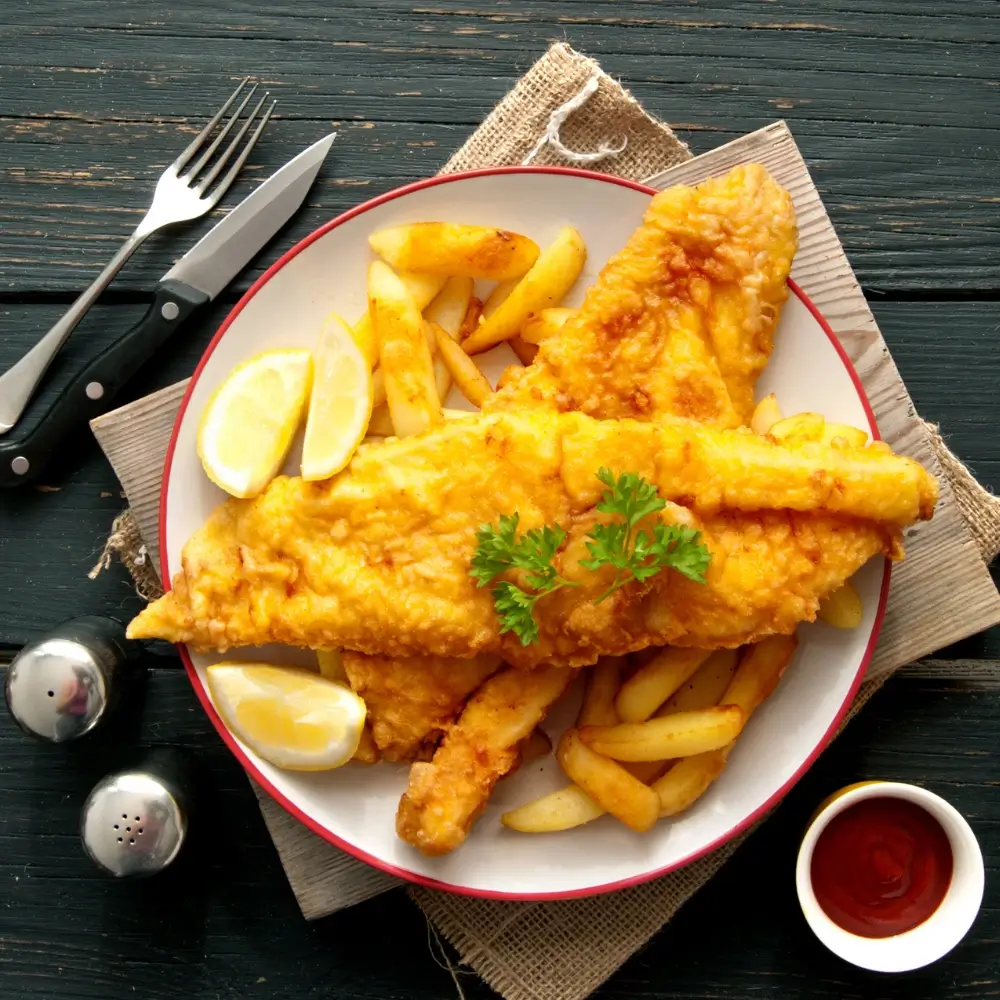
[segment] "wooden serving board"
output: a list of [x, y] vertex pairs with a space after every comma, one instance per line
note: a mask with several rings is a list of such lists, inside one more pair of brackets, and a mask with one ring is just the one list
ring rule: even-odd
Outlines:
[[[780, 121], [649, 178], [648, 183], [660, 189], [679, 183], [694, 184], [743, 163], [762, 162], [794, 198], [801, 239], [791, 274], [821, 311], [856, 366], [874, 410], [882, 436], [897, 451], [914, 457], [941, 478], [940, 500], [934, 519], [908, 532], [906, 560], [894, 568], [886, 618], [867, 680], [878, 680], [911, 661], [1000, 622], [1000, 598], [939, 463], [927, 425], [917, 415], [789, 129]], [[153, 563], [158, 567], [159, 501], [162, 465], [174, 419], [186, 385], [184, 381], [98, 418], [90, 425], [121, 480]], [[263, 814], [305, 917], [318, 918], [398, 884], [397, 880], [350, 858], [296, 821], [257, 788]]]

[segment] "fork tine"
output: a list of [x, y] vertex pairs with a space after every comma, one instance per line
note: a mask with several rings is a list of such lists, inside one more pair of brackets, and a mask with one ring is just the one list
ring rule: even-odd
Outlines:
[[[268, 122], [277, 102], [273, 101], [264, 114], [242, 151], [210, 197], [213, 206], [228, 189], [241, 169]], [[206, 177], [198, 185], [196, 189], [199, 194], [204, 193], [221, 171], [269, 96], [266, 92], [254, 109], [244, 125]]]
[[202, 143], [215, 127], [235, 101], [240, 92], [250, 79], [250, 77], [245, 77], [217, 113], [177, 158], [171, 165], [178, 174], [199, 149]]
[[255, 82], [232, 115], [208, 148], [200, 157], [192, 167], [184, 173], [184, 179], [189, 183], [193, 182], [196, 177], [209, 161], [225, 138], [237, 122], [259, 85]]

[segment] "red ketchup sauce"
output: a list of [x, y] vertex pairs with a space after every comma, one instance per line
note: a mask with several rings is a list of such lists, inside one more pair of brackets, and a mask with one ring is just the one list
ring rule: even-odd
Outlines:
[[938, 821], [918, 805], [900, 798], [880, 797], [859, 801], [833, 818], [817, 839], [811, 862], [811, 878], [815, 897], [829, 918], [848, 932], [870, 938], [885, 938], [908, 931], [925, 921], [939, 906], [949, 888], [954, 864], [949, 840]]

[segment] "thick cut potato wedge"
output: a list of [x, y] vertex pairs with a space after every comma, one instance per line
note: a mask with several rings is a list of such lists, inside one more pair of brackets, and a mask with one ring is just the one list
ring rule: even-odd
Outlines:
[[577, 720], [578, 726], [592, 725], [609, 726], [617, 724], [619, 720], [615, 706], [615, 698], [618, 691], [621, 672], [625, 657], [600, 657], [597, 664], [587, 669], [584, 696]]
[[754, 433], [762, 436], [767, 434], [783, 417], [775, 395], [771, 393], [759, 402], [756, 406], [751, 417], [750, 426]]
[[744, 720], [744, 711], [738, 706], [731, 703], [699, 711], [681, 712], [639, 723], [625, 723], [615, 726], [586, 726], [580, 729], [580, 739], [598, 753], [619, 761], [657, 761], [690, 756], [723, 747], [734, 740], [741, 730]]
[[712, 653], [697, 670], [664, 704], [655, 714], [660, 717], [679, 712], [706, 709], [719, 704], [734, 674], [739, 656], [737, 650], [721, 649]]
[[570, 227], [565, 227], [559, 234], [553, 243], [545, 248], [532, 268], [492, 315], [488, 316], [463, 344], [467, 353], [472, 354], [484, 351], [517, 335], [531, 317], [543, 310], [557, 305], [576, 281], [586, 261], [586, 248], [579, 233]]
[[589, 822], [605, 814], [606, 810], [591, 798], [578, 785], [569, 785], [501, 815], [501, 821], [506, 827], [521, 832], [532, 833], [555, 832], [573, 828]]
[[529, 319], [521, 330], [520, 336], [526, 343], [538, 345], [551, 336], [559, 331], [568, 319], [577, 311], [566, 307], [554, 307], [543, 310]]
[[864, 430], [850, 425], [826, 422], [820, 439], [823, 444], [845, 448], [855, 448], [864, 447], [868, 441], [868, 434]]
[[523, 235], [492, 227], [464, 225], [446, 222], [423, 222], [403, 225], [379, 231], [369, 236], [369, 243], [373, 251], [398, 270], [410, 271], [418, 268], [423, 273], [498, 280], [513, 278], [526, 273], [539, 257], [539, 249], [534, 241]]
[[564, 733], [557, 750], [557, 758], [566, 775], [600, 806], [634, 830], [643, 833], [653, 826], [659, 814], [659, 797], [653, 790], [633, 776], [619, 764], [597, 753], [583, 743], [578, 732], [572, 728]]
[[852, 629], [859, 626], [863, 618], [863, 606], [859, 595], [851, 583], [848, 581], [821, 599], [817, 615], [819, 619], [834, 627], [842, 629]]
[[474, 283], [473, 279], [465, 277], [453, 277], [447, 279], [438, 294], [424, 310], [424, 318], [437, 324], [454, 340], [461, 340], [460, 333], [473, 297]]
[[788, 636], [775, 635], [764, 639], [746, 648], [734, 675], [721, 700], [723, 704], [737, 706], [741, 709], [746, 719], [773, 692], [795, 653], [799, 641], [794, 635]]
[[825, 423], [824, 419], [821, 414], [810, 412], [803, 412], [780, 420], [769, 429], [768, 434], [774, 441], [787, 444], [796, 444], [808, 442], [817, 442], [821, 440]]
[[654, 658], [643, 665], [622, 685], [615, 702], [618, 716], [624, 722], [640, 722], [647, 719], [694, 674], [710, 654], [710, 650], [688, 649], [665, 647]]
[[672, 816], [684, 811], [701, 796], [724, 769], [729, 748], [722, 748], [678, 760], [664, 775], [653, 782], [651, 787], [659, 797], [661, 817]]
[[[443, 276], [404, 272], [398, 276], [419, 310], [423, 310], [440, 292], [447, 279]], [[368, 360], [373, 370], [378, 363], [378, 347], [370, 317], [368, 311], [357, 321], [352, 329], [353, 338]]]
[[379, 347], [380, 367], [384, 375], [386, 398], [396, 435], [401, 437], [421, 433], [442, 422], [441, 408], [434, 377], [432, 358], [424, 330], [425, 321], [402, 281], [386, 264], [376, 261], [369, 267], [368, 278], [369, 311]]

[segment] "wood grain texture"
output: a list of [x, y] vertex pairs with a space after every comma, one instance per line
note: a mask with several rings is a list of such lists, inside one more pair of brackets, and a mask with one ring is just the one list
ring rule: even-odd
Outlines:
[[[302, 921], [239, 765], [211, 729], [182, 673], [152, 668], [144, 697], [121, 715], [124, 726], [72, 747], [47, 747], [21, 734], [4, 714], [0, 724], [0, 994], [11, 1000], [217, 1000], [221, 998], [336, 997], [348, 1000], [436, 1000], [457, 995], [449, 976], [432, 960], [424, 920], [402, 893], [393, 892], [312, 924]], [[683, 913], [595, 994], [604, 1000], [797, 998], [930, 1000], [998, 997], [995, 942], [1000, 934], [1000, 863], [995, 832], [1000, 824], [1000, 804], [993, 781], [1000, 763], [993, 735], [1000, 726], [1000, 704], [990, 693], [904, 672], [894, 677], [788, 797], [762, 835], [750, 839], [720, 874], [685, 907]], [[987, 878], [984, 908], [966, 940], [945, 960], [915, 974], [876, 979], [835, 959], [810, 935], [794, 898], [793, 855], [810, 810], [831, 790], [868, 777], [916, 781], [944, 795], [968, 816], [986, 851]], [[170, 742], [198, 760], [200, 813], [188, 848], [169, 875], [138, 883], [117, 883], [100, 876], [83, 855], [75, 832], [80, 807], [91, 785], [108, 771], [128, 764], [133, 751]], [[471, 976], [460, 976], [467, 1000], [496, 996]]]
[[[1000, 126], [994, 54], [1000, 31], [990, 5], [894, 3], [891, 11], [872, 5], [778, 1], [763, 6], [732, 0], [708, 4], [535, 0], [474, 6], [459, 2], [415, 6], [396, 0], [338, 3], [336, 16], [319, 0], [269, 6], [250, 1], [217, 7], [189, 0], [163, 7], [131, 0], [113, 5], [45, 0], [0, 30], [0, 137], [15, 150], [0, 173], [0, 284], [22, 293], [28, 289], [70, 292], [92, 276], [139, 217], [156, 177], [236, 78], [257, 68], [279, 100], [278, 116], [253, 158], [242, 192], [335, 122], [342, 131], [327, 167], [287, 237], [298, 237], [364, 198], [434, 172], [555, 34], [599, 57], [608, 72], [625, 80], [651, 113], [678, 125], [697, 153], [782, 115], [791, 122], [864, 287], [877, 289], [996, 290], [1000, 279], [1000, 203], [996, 198]], [[118, 289], [146, 289], [210, 219], [147, 246], [115, 283]], [[258, 275], [266, 253], [238, 287]]]

